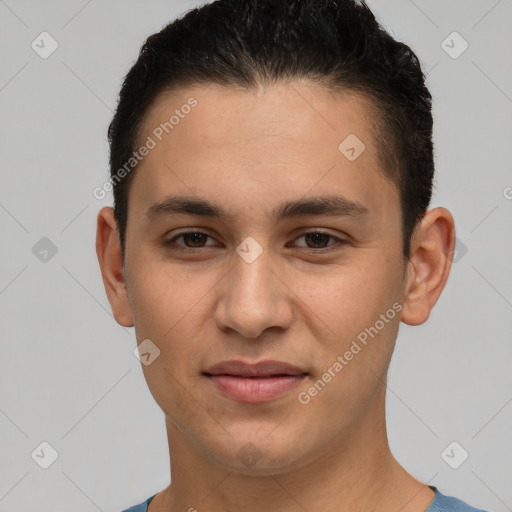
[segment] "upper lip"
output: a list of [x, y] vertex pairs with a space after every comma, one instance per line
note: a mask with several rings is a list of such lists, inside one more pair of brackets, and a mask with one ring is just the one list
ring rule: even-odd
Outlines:
[[209, 375], [228, 375], [246, 377], [265, 377], [277, 375], [299, 375], [308, 374], [304, 370], [285, 362], [270, 360], [266, 360], [255, 363], [248, 363], [238, 360], [230, 360], [218, 363], [206, 369], [204, 374]]

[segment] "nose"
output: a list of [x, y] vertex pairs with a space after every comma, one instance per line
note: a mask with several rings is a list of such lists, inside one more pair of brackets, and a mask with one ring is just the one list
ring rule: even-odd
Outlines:
[[246, 338], [258, 338], [264, 331], [273, 327], [277, 328], [286, 329], [290, 326], [293, 316], [292, 299], [292, 292], [286, 285], [286, 280], [280, 274], [278, 265], [269, 260], [268, 251], [264, 249], [258, 258], [250, 263], [235, 254], [233, 268], [220, 283], [219, 296], [214, 315], [216, 324], [223, 331], [233, 330]]

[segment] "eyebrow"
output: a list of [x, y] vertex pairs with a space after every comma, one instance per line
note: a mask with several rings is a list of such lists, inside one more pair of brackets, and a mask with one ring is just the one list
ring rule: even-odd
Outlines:
[[[371, 211], [361, 203], [350, 200], [342, 196], [330, 195], [285, 202], [272, 211], [272, 217], [278, 222], [289, 218], [301, 216], [318, 216], [322, 215], [331, 216], [344, 216], [356, 218], [360, 218], [368, 215]], [[233, 221], [236, 216], [228, 213], [219, 203], [191, 196], [172, 196], [150, 206], [146, 212], [146, 219], [154, 221], [166, 216], [175, 214], [194, 215], [216, 218], [226, 221]]]

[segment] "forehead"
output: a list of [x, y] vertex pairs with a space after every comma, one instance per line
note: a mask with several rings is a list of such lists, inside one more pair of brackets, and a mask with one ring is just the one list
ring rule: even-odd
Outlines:
[[217, 195], [236, 191], [238, 197], [264, 195], [266, 200], [284, 196], [295, 199], [312, 191], [316, 193], [336, 189], [361, 201], [379, 202], [375, 195], [377, 189], [382, 200], [375, 206], [381, 210], [398, 199], [395, 188], [383, 172], [376, 146], [372, 121], [372, 103], [362, 95], [345, 92], [335, 92], [308, 82], [289, 82], [248, 90], [214, 84], [200, 85], [167, 91], [158, 96], [146, 114], [139, 136], [139, 146], [151, 138], [154, 147], [138, 166], [131, 188], [136, 188], [138, 197], [155, 200], [174, 187], [188, 188], [188, 192], [203, 194], [214, 190], [208, 187], [213, 184]]
[[[345, 131], [352, 129], [358, 132], [360, 138], [372, 146], [373, 133], [370, 125], [373, 109], [372, 101], [362, 94], [350, 91], [335, 91], [309, 81], [302, 81], [260, 86], [256, 89], [247, 90], [234, 86], [224, 86], [213, 83], [163, 91], [157, 96], [146, 113], [141, 130], [142, 136], [152, 133], [157, 137], [169, 135], [180, 138], [180, 143], [196, 142], [199, 137], [205, 145], [217, 145], [218, 141], [226, 142], [230, 139], [233, 146], [250, 138], [255, 142], [257, 138], [265, 138], [266, 144], [281, 137], [314, 144], [320, 139], [337, 147]], [[167, 128], [160, 126], [167, 123]]]

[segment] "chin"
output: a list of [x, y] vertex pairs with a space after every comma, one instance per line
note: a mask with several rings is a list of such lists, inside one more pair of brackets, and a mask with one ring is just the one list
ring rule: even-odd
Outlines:
[[[235, 435], [229, 439], [228, 444], [210, 448], [210, 455], [215, 459], [216, 463], [222, 465], [227, 471], [250, 476], [265, 476], [282, 474], [305, 464], [304, 444], [295, 439], [284, 431], [280, 437], [269, 438], [267, 434], [261, 435], [262, 429], [252, 435], [246, 431], [241, 435]], [[298, 450], [297, 446], [301, 446], [301, 454]]]

